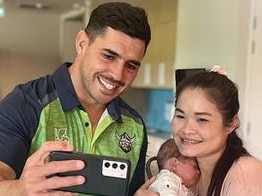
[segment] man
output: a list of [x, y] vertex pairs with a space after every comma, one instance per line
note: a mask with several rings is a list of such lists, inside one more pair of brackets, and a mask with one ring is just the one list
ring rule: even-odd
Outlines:
[[40, 78], [18, 86], [5, 98], [0, 102], [0, 195], [40, 195], [71, 194], [52, 190], [61, 187], [83, 184], [85, 180], [82, 176], [58, 177], [46, 177], [61, 172], [79, 170], [84, 167], [84, 163], [76, 160], [53, 162], [46, 161], [51, 151], [57, 150], [66, 151], [76, 151], [113, 156], [123, 158], [128, 158], [131, 162], [131, 179], [129, 189], [129, 195], [133, 195], [136, 190], [144, 183], [144, 168], [147, 145], [147, 140], [144, 123], [140, 115], [119, 97], [132, 83], [136, 77], [150, 40], [150, 29], [145, 11], [140, 8], [132, 6], [126, 3], [116, 2], [99, 5], [92, 13], [86, 29], [79, 32], [76, 38], [76, 47], [77, 55], [73, 64], [67, 63], [60, 66], [52, 75]]

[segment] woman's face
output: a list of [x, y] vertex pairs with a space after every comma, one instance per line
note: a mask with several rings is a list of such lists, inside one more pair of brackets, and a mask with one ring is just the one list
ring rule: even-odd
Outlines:
[[229, 127], [224, 126], [223, 121], [222, 115], [214, 103], [210, 102], [204, 92], [200, 89], [194, 89], [188, 88], [183, 91], [178, 98], [174, 116], [172, 120], [172, 130], [174, 135], [175, 141], [181, 153], [186, 156], [200, 158], [212, 157], [216, 160], [220, 157], [225, 148], [227, 136], [230, 131]]

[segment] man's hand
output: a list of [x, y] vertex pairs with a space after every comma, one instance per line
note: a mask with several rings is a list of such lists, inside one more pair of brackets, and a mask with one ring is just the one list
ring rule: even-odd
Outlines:
[[[58, 161], [48, 162], [48, 157], [51, 151], [72, 151], [74, 147], [66, 142], [47, 142], [33, 154], [28, 158], [25, 165], [21, 176], [19, 180], [4, 181], [0, 181], [0, 193], [2, 192], [1, 189], [5, 190], [6, 195], [32, 196], [33, 195], [72, 195], [72, 193], [68, 193], [60, 191], [56, 191], [52, 190], [57, 188], [76, 185], [83, 184], [85, 180], [84, 176], [79, 176], [57, 177], [59, 176], [48, 177], [54, 174], [69, 171], [80, 170], [84, 168], [84, 162], [77, 160]], [[9, 188], [4, 189], [4, 185]]]

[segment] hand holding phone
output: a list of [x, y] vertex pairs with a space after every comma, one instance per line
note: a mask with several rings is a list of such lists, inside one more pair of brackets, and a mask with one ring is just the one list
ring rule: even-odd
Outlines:
[[75, 171], [66, 172], [57, 174], [55, 175], [61, 176], [65, 176], [80, 175], [84, 176], [86, 180], [84, 184], [75, 186], [59, 188], [59, 190], [65, 191], [82, 193], [109, 196], [126, 196], [128, 192], [128, 187], [130, 171], [130, 164], [129, 160], [107, 156], [81, 153], [71, 152], [57, 151], [53, 151], [50, 155], [50, 161], [71, 160], [73, 159], [85, 161], [85, 168], [81, 170]]

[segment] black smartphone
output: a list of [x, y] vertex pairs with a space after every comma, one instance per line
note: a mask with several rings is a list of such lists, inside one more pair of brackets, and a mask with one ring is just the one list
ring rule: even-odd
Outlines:
[[74, 152], [54, 151], [50, 153], [49, 161], [73, 160], [81, 160], [85, 162], [85, 168], [81, 170], [59, 173], [54, 175], [61, 176], [83, 175], [86, 179], [85, 183], [80, 185], [59, 188], [58, 190], [96, 195], [111, 196], [125, 196], [128, 194], [128, 190], [130, 171], [131, 166], [130, 161], [126, 159], [118, 158], [107, 156]]

